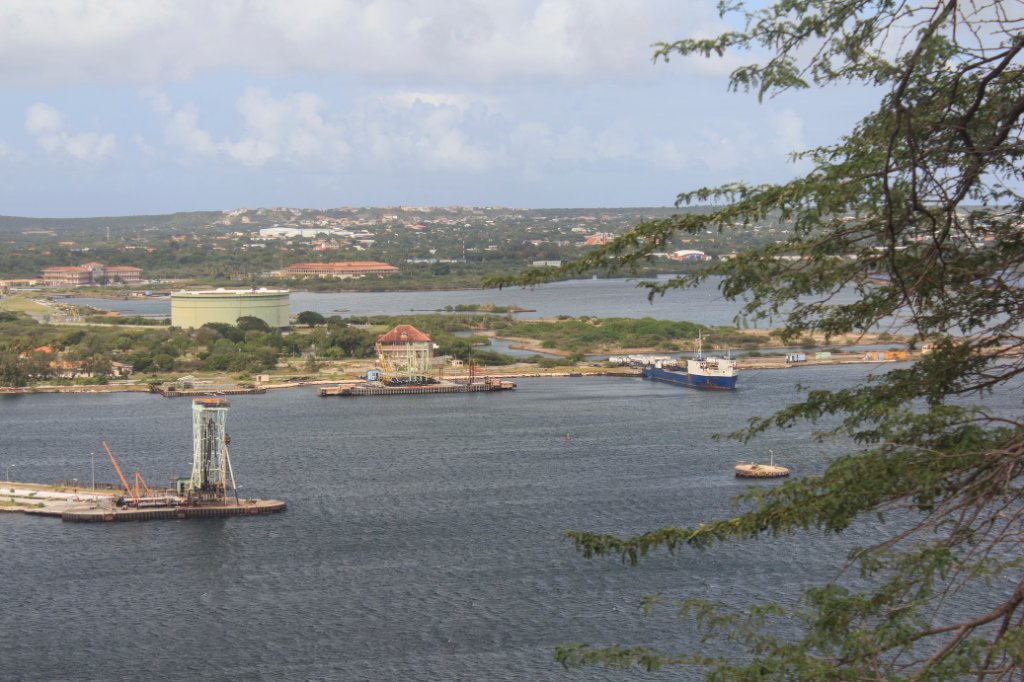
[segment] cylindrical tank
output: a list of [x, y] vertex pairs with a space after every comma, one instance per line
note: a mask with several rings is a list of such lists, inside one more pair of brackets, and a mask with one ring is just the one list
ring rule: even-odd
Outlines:
[[289, 290], [255, 289], [218, 289], [213, 290], [185, 291], [171, 293], [171, 326], [183, 328], [197, 328], [211, 322], [235, 325], [240, 317], [255, 317], [264, 321], [273, 328], [289, 327]]

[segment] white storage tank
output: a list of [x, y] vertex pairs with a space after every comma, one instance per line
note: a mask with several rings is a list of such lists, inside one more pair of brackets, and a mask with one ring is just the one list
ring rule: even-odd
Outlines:
[[240, 317], [254, 317], [263, 320], [272, 328], [280, 328], [289, 326], [289, 291], [272, 289], [227, 289], [220, 288], [211, 290], [193, 290], [173, 292], [171, 296], [171, 326], [183, 328], [197, 328], [211, 322], [235, 325]]

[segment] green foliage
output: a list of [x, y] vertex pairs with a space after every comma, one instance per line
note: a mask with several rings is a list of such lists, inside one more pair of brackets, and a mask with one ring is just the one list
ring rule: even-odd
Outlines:
[[244, 332], [237, 327], [226, 323], [221, 323], [211, 322], [203, 325], [200, 329], [207, 329], [216, 332], [219, 336], [230, 340], [236, 343], [240, 342], [244, 340]]
[[326, 324], [327, 320], [323, 315], [314, 311], [310, 311], [306, 310], [299, 313], [297, 317], [297, 323], [311, 327]]
[[347, 325], [341, 326], [331, 325], [331, 330], [324, 341], [324, 347], [336, 350], [338, 357], [364, 358], [373, 356], [375, 352], [374, 347], [375, 335], [361, 329]]
[[125, 325], [136, 326], [169, 326], [170, 320], [166, 318], [155, 319], [137, 316], [118, 316], [114, 317], [105, 315], [88, 315], [83, 319], [89, 324]]
[[512, 356], [489, 350], [474, 350], [472, 353], [472, 358], [477, 365], [482, 366], [500, 366], [514, 364], [517, 360]]
[[[837, 143], [797, 154], [814, 168], [806, 175], [781, 185], [730, 184], [684, 192], [676, 203], [702, 205], [706, 210], [640, 223], [632, 231], [557, 270], [557, 278], [604, 268], [634, 273], [681, 234], [730, 233], [769, 219], [792, 228], [787, 238], [676, 278], [649, 284], [650, 296], [720, 276], [725, 297], [745, 300], [744, 318], [784, 317], [783, 340], [866, 331], [887, 320], [901, 320], [901, 331], [935, 347], [917, 364], [876, 376], [851, 389], [809, 391], [805, 400], [752, 423], [734, 436], [745, 440], [803, 419], [830, 425], [818, 437], [847, 439], [853, 450], [831, 463], [825, 473], [746, 493], [737, 502], [751, 510], [733, 518], [684, 527], [667, 527], [632, 537], [573, 531], [568, 534], [584, 557], [611, 555], [633, 565], [654, 550], [699, 550], [718, 542], [808, 531], [841, 533], [869, 513], [895, 522], [889, 535], [849, 556], [859, 575], [808, 588], [793, 609], [757, 604], [735, 613], [696, 599], [674, 604], [708, 636], [731, 641], [736, 658], [710, 660], [641, 648], [564, 646], [556, 654], [565, 665], [698, 665], [710, 679], [1017, 679], [1024, 671], [1024, 428], [1017, 403], [1013, 414], [995, 414], [984, 405], [991, 391], [1015, 391], [1024, 372], [1024, 288], [1020, 287], [1024, 264], [1024, 37], [1019, 3], [994, 0], [976, 3], [898, 3], [885, 0], [783, 0], [757, 10], [722, 2], [722, 14], [740, 13], [744, 27], [710, 38], [659, 44], [654, 59], [692, 55], [719, 56], [738, 49], [764, 50], [765, 60], [736, 68], [730, 86], [764, 95], [850, 81], [879, 88], [880, 105]], [[799, 634], [782, 638], [772, 635], [771, 619], [784, 616], [799, 627]], [[492, 284], [533, 283], [551, 278], [551, 271], [537, 269]], [[958, 592], [971, 594], [970, 613], [950, 607], [947, 599]], [[853, 303], [837, 303], [840, 290], [858, 294]]]
[[17, 355], [7, 352], [5, 353], [0, 353], [0, 385], [14, 387], [24, 386], [27, 382], [28, 378], [28, 373], [18, 359]]
[[541, 340], [541, 347], [573, 351], [581, 349], [616, 348], [654, 348], [684, 339], [690, 346], [701, 331], [707, 336], [709, 344], [714, 344], [728, 337], [729, 341], [746, 340], [742, 334], [711, 331], [706, 327], [694, 323], [666, 321], [646, 317], [641, 319], [621, 318], [599, 318], [560, 319], [556, 322], [513, 322], [502, 330], [501, 335]]
[[237, 319], [236, 324], [237, 328], [243, 331], [254, 331], [267, 332], [271, 331], [271, 328], [267, 322], [260, 318], [252, 316], [244, 316]]

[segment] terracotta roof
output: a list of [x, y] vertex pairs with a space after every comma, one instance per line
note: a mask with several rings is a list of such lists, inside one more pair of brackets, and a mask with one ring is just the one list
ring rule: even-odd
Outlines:
[[389, 345], [394, 345], [415, 342], [432, 342], [432, 338], [423, 332], [410, 325], [399, 325], [390, 331], [377, 339], [378, 343]]
[[130, 266], [109, 266], [104, 269], [108, 272], [120, 272], [137, 271], [141, 272], [141, 268]]
[[84, 273], [90, 271], [86, 268], [75, 266], [55, 266], [51, 267], [42, 268], [44, 273], [51, 272], [71, 272]]

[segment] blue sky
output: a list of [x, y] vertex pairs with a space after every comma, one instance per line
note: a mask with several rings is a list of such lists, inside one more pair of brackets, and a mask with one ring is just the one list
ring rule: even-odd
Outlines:
[[802, 170], [786, 157], [790, 152], [833, 140], [848, 130], [872, 104], [872, 94], [858, 90], [791, 93], [759, 104], [753, 94], [727, 92], [727, 72], [755, 55], [731, 55], [722, 60], [680, 59], [653, 65], [651, 43], [724, 30], [713, 0], [309, 0], [300, 3], [269, 0], [105, 0], [4, 0], [0, 14], [0, 214], [47, 217], [131, 214], [263, 206], [494, 205], [520, 207], [670, 206], [678, 191], [735, 180], [781, 182]]

